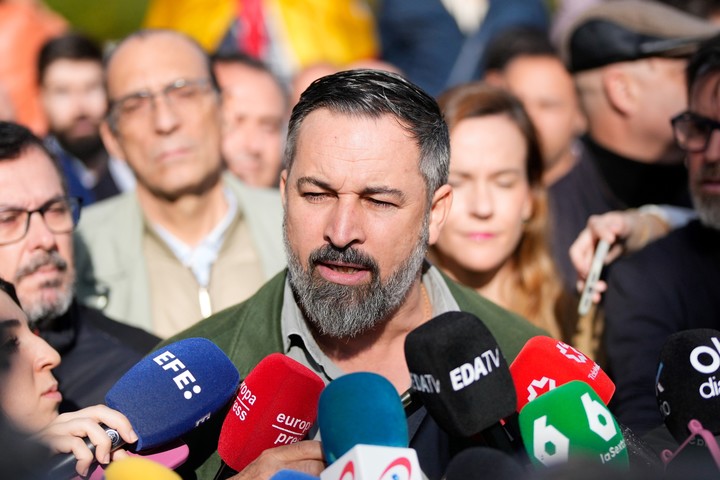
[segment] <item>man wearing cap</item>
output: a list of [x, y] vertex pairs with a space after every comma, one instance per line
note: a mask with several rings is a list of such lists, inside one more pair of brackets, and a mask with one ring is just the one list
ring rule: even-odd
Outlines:
[[582, 138], [579, 160], [573, 169], [550, 188], [551, 207], [554, 215], [554, 250], [567, 287], [573, 289], [576, 277], [567, 250], [592, 215], [650, 204], [665, 204], [690, 207], [690, 198], [687, 187], [687, 174], [682, 162], [682, 154], [674, 144], [669, 119], [683, 109], [686, 104], [684, 71], [688, 57], [702, 40], [719, 31], [712, 24], [656, 2], [628, 0], [620, 2], [604, 2], [585, 11], [568, 29], [562, 41], [562, 53], [574, 78], [582, 107], [587, 115], [588, 133]]
[[[605, 301], [606, 325], [605, 334], [609, 368], [617, 387], [611, 406], [618, 419], [639, 434], [663, 423], [655, 396], [655, 382], [661, 348], [669, 335], [678, 331], [699, 328], [720, 329], [720, 296], [717, 291], [720, 280], [720, 133], [720, 116], [718, 97], [720, 86], [720, 35], [704, 42], [686, 69], [690, 95], [686, 112], [674, 116], [672, 123], [677, 143], [685, 152], [692, 201], [699, 219], [653, 243], [637, 253], [617, 262], [610, 273]], [[709, 406], [713, 396], [698, 390], [699, 386], [686, 383], [687, 404], [678, 406], [688, 408], [699, 400]], [[675, 378], [675, 385], [683, 385], [687, 380]]]

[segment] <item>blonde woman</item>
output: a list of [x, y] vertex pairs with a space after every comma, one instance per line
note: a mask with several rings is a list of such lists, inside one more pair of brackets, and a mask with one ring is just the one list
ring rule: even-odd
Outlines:
[[560, 319], [559, 310], [573, 310], [564, 306], [562, 289], [547, 243], [548, 210], [545, 190], [542, 184], [542, 156], [536, 132], [527, 114], [518, 100], [503, 90], [480, 83], [470, 83], [453, 88], [440, 97], [439, 102], [450, 130], [451, 156], [449, 181], [454, 189], [454, 198], [449, 216], [438, 241], [430, 250], [430, 259], [450, 277], [477, 290], [482, 295], [500, 305], [523, 316], [555, 337], [567, 339], [568, 335], [560, 325], [567, 319]]

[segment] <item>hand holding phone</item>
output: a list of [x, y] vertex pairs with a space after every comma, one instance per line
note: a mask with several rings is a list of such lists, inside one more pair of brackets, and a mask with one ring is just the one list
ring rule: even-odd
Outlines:
[[588, 313], [592, 304], [592, 298], [595, 286], [600, 278], [605, 259], [610, 248], [610, 243], [605, 240], [600, 240], [597, 245], [594, 254], [590, 270], [583, 289], [578, 308], [578, 313], [582, 316]]

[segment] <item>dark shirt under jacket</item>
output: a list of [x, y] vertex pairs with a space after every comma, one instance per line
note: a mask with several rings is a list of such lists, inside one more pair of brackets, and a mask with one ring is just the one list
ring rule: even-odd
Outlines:
[[62, 362], [52, 371], [59, 383], [59, 389], [63, 396], [60, 412], [74, 411], [80, 408], [104, 403], [105, 394], [121, 376], [149, 352], [159, 342], [159, 338], [141, 329], [129, 326], [110, 319], [97, 310], [74, 302], [64, 315], [54, 320], [49, 327], [41, 326], [40, 335], [60, 353]]
[[687, 173], [684, 165], [649, 164], [622, 157], [599, 145], [585, 135], [579, 143], [580, 149], [577, 163], [570, 172], [549, 187], [549, 198], [552, 220], [551, 247], [567, 291], [575, 291], [576, 274], [569, 257], [568, 250], [586, 224], [589, 217], [615, 210], [623, 210], [649, 204], [665, 204], [690, 207], [691, 203], [687, 185]]
[[701, 328], [720, 329], [720, 231], [704, 227], [695, 221], [612, 265], [608, 278], [609, 286], [605, 296], [606, 325], [604, 338], [608, 360], [608, 372], [616, 385], [616, 391], [609, 406], [620, 422], [628, 426], [640, 435], [663, 423], [656, 403], [654, 382], [661, 348], [669, 335], [682, 330]]

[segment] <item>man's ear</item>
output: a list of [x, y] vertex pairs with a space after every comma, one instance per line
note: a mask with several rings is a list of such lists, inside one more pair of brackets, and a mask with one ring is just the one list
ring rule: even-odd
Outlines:
[[633, 114], [639, 107], [638, 99], [641, 92], [638, 91], [640, 86], [632, 72], [630, 66], [622, 65], [612, 65], [605, 68], [602, 74], [602, 87], [610, 107], [624, 115]]
[[436, 244], [443, 226], [446, 221], [452, 204], [453, 194], [453, 189], [449, 184], [445, 184], [436, 190], [433, 196], [431, 206], [429, 226], [429, 245]]
[[127, 161], [125, 154], [118, 141], [116, 135], [112, 130], [107, 120], [103, 120], [100, 126], [100, 132], [101, 138], [106, 149], [112, 157]]
[[281, 198], [283, 206], [285, 206], [286, 202], [286, 194], [285, 190], [286, 188], [288, 171], [287, 169], [283, 169], [280, 174], [279, 191], [280, 189]]

